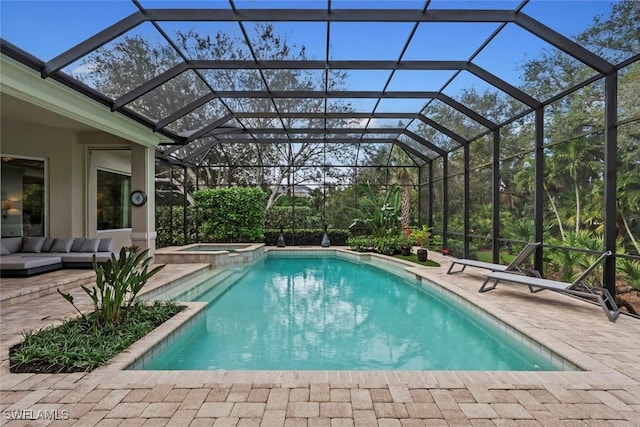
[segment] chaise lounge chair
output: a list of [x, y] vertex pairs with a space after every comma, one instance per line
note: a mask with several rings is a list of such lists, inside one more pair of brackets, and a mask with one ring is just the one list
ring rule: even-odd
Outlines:
[[[528, 286], [531, 293], [536, 293], [543, 290], [549, 290], [590, 299], [596, 300], [604, 311], [610, 321], [615, 322], [620, 312], [614, 299], [607, 289], [599, 287], [589, 287], [583, 282], [586, 278], [606, 257], [611, 255], [611, 251], [606, 251], [590, 266], [571, 283], [517, 274], [502, 272], [492, 272], [485, 275], [486, 279], [478, 292], [486, 292], [496, 288], [499, 282], [501, 281]], [[492, 279], [495, 283], [490, 287], [486, 287]], [[582, 288], [583, 290], [573, 289], [575, 288]]]
[[[446, 274], [453, 274], [462, 273], [467, 266], [469, 266], [486, 269], [493, 271], [523, 273], [520, 266], [536, 248], [540, 246], [541, 242], [536, 242], [534, 243], [528, 243], [518, 255], [513, 260], [509, 265], [497, 264], [480, 261], [469, 259], [459, 259], [453, 260]], [[462, 269], [456, 271], [452, 271], [455, 264], [462, 265]]]

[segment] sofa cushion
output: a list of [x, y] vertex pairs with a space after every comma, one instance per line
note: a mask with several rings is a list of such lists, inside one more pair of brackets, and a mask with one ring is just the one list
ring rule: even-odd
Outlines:
[[16, 255], [11, 255], [0, 258], [0, 265], [3, 270], [23, 270], [52, 265], [61, 264], [62, 261], [60, 257], [51, 256], [41, 257], [36, 256], [24, 257]]
[[20, 251], [22, 247], [22, 237], [9, 237], [7, 238], [2, 238], [1, 241], [2, 245], [11, 253], [21, 252]]
[[70, 250], [72, 252], [78, 252], [82, 251], [80, 250], [85, 239], [81, 237], [80, 237], [73, 239], [73, 243]]
[[41, 251], [44, 252], [51, 252], [51, 248], [53, 244], [55, 238], [53, 237], [45, 237], [45, 238]]
[[100, 239], [97, 239], [85, 238], [78, 252], [91, 253], [97, 252], [100, 244]]
[[22, 247], [21, 252], [28, 253], [40, 253], [42, 249], [44, 243], [45, 237], [23, 237], [22, 242]]
[[72, 252], [60, 255], [63, 263], [82, 263], [91, 264], [95, 254], [97, 262], [104, 262], [110, 259], [111, 255], [111, 252], [97, 252], [95, 253]]
[[100, 244], [98, 250], [98, 252], [112, 252], [113, 249], [114, 239], [111, 237], [107, 238], [101, 238], [100, 240]]
[[61, 253], [68, 253], [70, 250], [73, 243], [74, 239], [70, 238], [55, 238], [51, 248], [50, 252]]
[[5, 243], [0, 242], [0, 255], [7, 255], [11, 254], [11, 253], [7, 247], [3, 244]]

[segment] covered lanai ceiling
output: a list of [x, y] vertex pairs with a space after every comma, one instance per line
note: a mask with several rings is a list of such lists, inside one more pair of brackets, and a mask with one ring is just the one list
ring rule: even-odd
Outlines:
[[[200, 165], [215, 152], [218, 159], [234, 162], [226, 147], [250, 147], [255, 162], [267, 162], [260, 147], [277, 143], [293, 153], [306, 142], [325, 144], [356, 157], [351, 163], [357, 164], [362, 147], [380, 143], [402, 148], [417, 166], [444, 155], [577, 88], [612, 72], [621, 59], [605, 49], [597, 54], [575, 41], [575, 36], [588, 27], [596, 15], [606, 13], [611, 6], [604, 2], [443, 0], [411, 1], [202, 1], [196, 2], [135, 0], [131, 2], [68, 2], [74, 13], [60, 7], [64, 2], [30, 2], [31, 21], [40, 28], [39, 40], [3, 34], [1, 51], [39, 70], [44, 78], [55, 78], [163, 134], [168, 142], [158, 148], [158, 156], [178, 164]], [[583, 70], [571, 87], [523, 87], [524, 63], [544, 52], [557, 51], [570, 62], [581, 64]], [[465, 103], [465, 92], [495, 92], [497, 102], [508, 104], [508, 108], [494, 108], [495, 114], [481, 114]], [[21, 13], [19, 6], [3, 1], [3, 14], [9, 26], [12, 13]], [[58, 41], [57, 32], [74, 33]]]

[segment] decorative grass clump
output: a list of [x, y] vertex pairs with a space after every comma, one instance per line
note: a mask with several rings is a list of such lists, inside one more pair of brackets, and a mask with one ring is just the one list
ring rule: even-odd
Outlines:
[[417, 255], [413, 253], [407, 256], [405, 256], [400, 254], [396, 254], [392, 257], [399, 259], [407, 261], [413, 262], [420, 265], [430, 267], [438, 267], [441, 265], [440, 264], [436, 262], [429, 259], [428, 258], [425, 262], [421, 262], [417, 260]]
[[61, 325], [56, 327], [52, 326], [24, 333], [24, 342], [10, 349], [10, 371], [14, 373], [65, 373], [90, 371], [105, 364], [112, 358], [155, 328], [185, 308], [172, 302], [163, 302], [157, 301], [150, 305], [136, 303], [129, 306], [124, 320], [120, 323], [107, 323], [98, 328], [95, 327], [96, 317], [94, 313], [66, 321]]

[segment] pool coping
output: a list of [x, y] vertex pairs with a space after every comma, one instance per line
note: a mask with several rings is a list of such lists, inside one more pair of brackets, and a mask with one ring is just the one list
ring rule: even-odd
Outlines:
[[198, 251], [191, 250], [191, 248], [205, 246], [209, 245], [214, 246], [245, 246], [234, 250], [234, 252], [250, 252], [266, 245], [263, 243], [247, 243], [239, 242], [237, 243], [196, 243], [180, 246], [171, 246], [157, 249], [154, 255], [171, 254], [179, 253], [181, 254], [188, 253], [208, 254], [215, 253], [230, 252], [223, 249], [214, 251], [210, 250]]
[[[295, 251], [297, 256], [306, 253], [333, 252], [337, 257], [358, 260], [375, 258], [377, 262], [399, 264], [407, 276], [419, 278], [420, 282], [436, 289], [445, 294], [451, 294], [484, 313], [500, 327], [515, 331], [515, 337], [532, 341], [583, 370], [579, 371], [369, 371], [362, 370], [350, 371], [278, 371], [253, 371], [231, 370], [203, 371], [159, 371], [126, 369], [141, 358], [177, 338], [176, 332], [189, 325], [204, 308], [207, 303], [184, 303], [188, 308], [144, 338], [139, 341], [107, 365], [93, 372], [89, 377], [105, 381], [117, 372], [136, 374], [137, 381], [164, 381], [190, 374], [217, 383], [302, 381], [306, 383], [319, 383], [334, 382], [347, 384], [360, 383], [364, 381], [383, 384], [414, 382], [430, 385], [439, 384], [454, 373], [483, 382], [487, 376], [508, 375], [510, 384], [529, 385], [533, 383], [553, 381], [570, 384], [575, 382], [622, 383], [637, 383], [634, 379], [602, 363], [559, 339], [546, 335], [517, 317], [485, 301], [471, 298], [473, 294], [450, 284], [437, 275], [430, 274], [428, 267], [417, 266], [413, 263], [373, 253], [358, 253], [345, 248], [319, 248], [292, 247], [288, 248], [269, 248], [264, 252], [276, 251], [280, 252]], [[429, 280], [438, 286], [430, 285]]]

